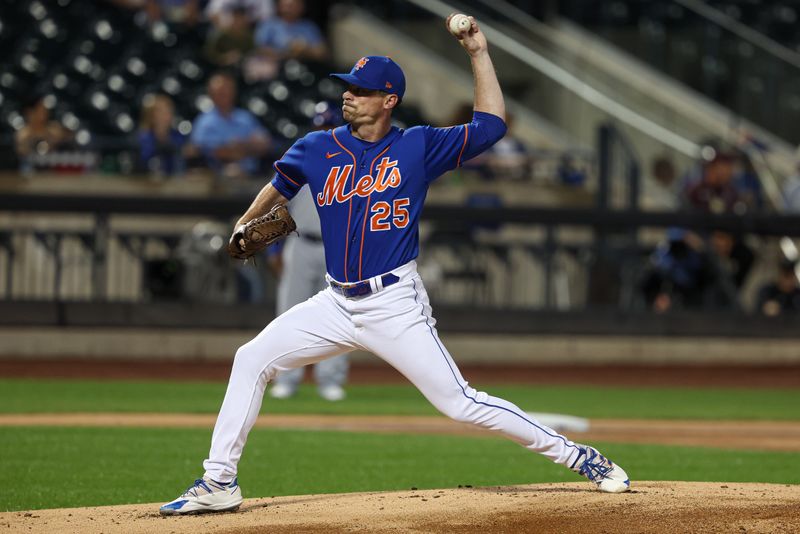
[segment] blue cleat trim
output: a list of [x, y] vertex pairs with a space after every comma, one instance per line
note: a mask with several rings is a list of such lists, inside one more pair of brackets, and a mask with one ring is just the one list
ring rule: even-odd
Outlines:
[[182, 501], [177, 501], [163, 505], [161, 508], [163, 510], [178, 510], [182, 508], [187, 502], [190, 502], [187, 500], [180, 500]]
[[586, 456], [586, 449], [585, 448], [581, 449], [578, 455], [571, 465], [570, 464], [570, 469], [574, 469], [582, 457]]
[[585, 476], [590, 480], [598, 484], [607, 477], [609, 472], [613, 469], [613, 463], [605, 458], [602, 454], [591, 448], [586, 448], [586, 459], [580, 469], [579, 474]]

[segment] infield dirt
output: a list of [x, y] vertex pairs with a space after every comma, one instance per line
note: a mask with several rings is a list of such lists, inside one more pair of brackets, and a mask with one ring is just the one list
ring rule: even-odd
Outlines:
[[622, 532], [677, 533], [697, 532], [710, 533], [800, 533], [800, 486], [731, 483], [636, 482], [631, 493], [616, 495], [600, 494], [587, 483], [543, 484], [521, 486], [295, 496], [246, 500], [238, 512], [198, 516], [160, 517], [157, 504], [150, 504], [0, 513], [0, 531], [37, 533], [68, 532], [93, 533], [199, 533], [253, 534], [260, 532], [292, 533], [389, 532], [458, 533], [613, 533]]

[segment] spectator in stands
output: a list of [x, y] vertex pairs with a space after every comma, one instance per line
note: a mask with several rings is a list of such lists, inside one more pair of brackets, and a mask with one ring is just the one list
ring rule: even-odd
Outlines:
[[314, 22], [303, 17], [305, 12], [305, 2], [301, 0], [278, 0], [277, 9], [277, 17], [264, 21], [258, 25], [255, 36], [256, 45], [261, 55], [279, 61], [291, 58], [321, 61], [328, 57], [327, 45], [320, 30]]
[[751, 159], [746, 152], [740, 150], [738, 154], [738, 160], [740, 164], [740, 168], [736, 173], [734, 179], [734, 185], [742, 201], [747, 207], [747, 211], [754, 212], [762, 210], [765, 204], [763, 190], [759, 176]]
[[796, 272], [796, 263], [785, 259], [779, 266], [777, 279], [763, 286], [759, 291], [757, 302], [757, 308], [763, 315], [774, 316], [800, 312], [800, 289]]
[[134, 11], [138, 11], [144, 8], [147, 0], [107, 0], [107, 2], [119, 8]]
[[794, 213], [800, 213], [800, 147], [799, 145], [796, 154], [797, 160], [795, 173], [785, 181], [783, 189], [784, 205], [787, 212]]
[[747, 205], [741, 197], [733, 182], [736, 168], [735, 167], [736, 160], [733, 154], [714, 148], [708, 147], [710, 151], [708, 159], [701, 163], [699, 176], [685, 184], [683, 196], [687, 206], [695, 210], [714, 214], [731, 213], [744, 214], [747, 210]]
[[530, 180], [532, 171], [532, 158], [527, 148], [513, 133], [513, 116], [507, 113], [506, 120], [508, 132], [502, 139], [485, 152], [484, 159], [487, 170], [494, 179], [518, 181]]
[[785, 209], [790, 213], [800, 213], [800, 176], [794, 175], [786, 180], [783, 192]]
[[580, 167], [576, 159], [572, 154], [564, 153], [561, 158], [556, 172], [559, 182], [565, 185], [573, 187], [581, 187], [585, 184], [586, 178], [586, 173], [584, 169]]
[[728, 308], [736, 304], [736, 292], [730, 277], [720, 269], [713, 254], [709, 254], [702, 238], [695, 234], [679, 228], [672, 228], [667, 231], [666, 241], [660, 244], [650, 259], [650, 264], [641, 283], [641, 290], [648, 307], [659, 314], [676, 308], [693, 309]]
[[205, 47], [206, 58], [212, 63], [220, 67], [235, 67], [240, 65], [244, 58], [254, 47], [254, 39], [253, 26], [245, 7], [241, 4], [229, 6], [231, 23], [224, 27], [215, 27], [210, 31]]
[[650, 179], [644, 181], [642, 193], [642, 208], [646, 210], [659, 211], [673, 211], [677, 209], [679, 205], [678, 198], [675, 188], [676, 171], [673, 163], [671, 159], [665, 156], [658, 156], [652, 160], [651, 167], [651, 174]]
[[742, 167], [735, 180], [735, 185], [744, 199], [753, 210], [763, 210], [767, 204], [765, 193], [754, 159], [759, 159], [763, 161], [767, 154], [772, 150], [768, 143], [746, 128], [740, 126], [737, 130], [738, 136], [736, 140], [736, 145]]
[[226, 28], [232, 23], [232, 8], [236, 6], [243, 7], [246, 12], [251, 24], [258, 24], [271, 18], [274, 14], [274, 4], [273, 0], [210, 0], [207, 5], [204, 14], [216, 29], [222, 29]]
[[182, 155], [182, 149], [186, 142], [186, 136], [180, 133], [174, 126], [174, 105], [169, 96], [162, 94], [152, 94], [145, 97], [142, 108], [138, 138], [140, 149], [140, 162], [142, 170], [156, 176], [170, 176], [182, 173], [185, 165]]
[[221, 175], [230, 177], [254, 175], [260, 170], [260, 159], [267, 154], [271, 143], [267, 132], [250, 112], [236, 107], [237, 89], [236, 81], [229, 72], [218, 72], [211, 77], [208, 83], [208, 94], [214, 104], [213, 109], [197, 117], [194, 122], [191, 138], [184, 152], [187, 157], [203, 157], [207, 165]]
[[[688, 184], [684, 192], [684, 197], [688, 207], [694, 210], [712, 214], [736, 214], [741, 215], [752, 209], [734, 185], [736, 157], [731, 153], [712, 148], [708, 158], [701, 166], [701, 173], [698, 179]], [[721, 232], [714, 232], [709, 236], [708, 243], [711, 252], [716, 254], [716, 259], [729, 270], [737, 288], [741, 288], [755, 260], [755, 256], [751, 248], [746, 244], [741, 236], [734, 236]]]
[[150, 22], [162, 21], [172, 25], [184, 26], [190, 28], [195, 27], [200, 20], [200, 9], [199, 0], [146, 0], [145, 11]]
[[72, 133], [59, 122], [50, 119], [50, 111], [46, 104], [45, 96], [36, 94], [22, 104], [25, 124], [15, 135], [15, 148], [21, 167], [25, 171], [33, 171], [33, 165], [30, 157], [36, 154], [43, 155], [57, 151], [71, 142], [73, 137]]
[[720, 231], [715, 231], [710, 234], [707, 240], [707, 245], [714, 258], [718, 263], [720, 270], [730, 277], [737, 289], [742, 288], [755, 261], [755, 255], [752, 250], [743, 240], [740, 236], [733, 236], [732, 234]]

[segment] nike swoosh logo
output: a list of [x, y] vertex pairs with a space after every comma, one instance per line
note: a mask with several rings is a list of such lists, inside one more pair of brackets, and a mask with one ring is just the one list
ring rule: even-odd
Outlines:
[[341, 152], [341, 151], [333, 153], [327, 152], [325, 156], [328, 159], [332, 158], [342, 153]]

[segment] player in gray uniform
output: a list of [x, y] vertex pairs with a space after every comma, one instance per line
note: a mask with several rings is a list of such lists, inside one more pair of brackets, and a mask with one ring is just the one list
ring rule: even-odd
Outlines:
[[[309, 189], [306, 185], [288, 205], [290, 212], [298, 227], [299, 235], [292, 235], [287, 238], [282, 254], [283, 261], [277, 298], [277, 315], [281, 315], [295, 305], [305, 301], [328, 286], [325, 279], [326, 267], [319, 217]], [[342, 400], [346, 395], [343, 386], [347, 378], [349, 364], [347, 354], [320, 361], [314, 365], [313, 371], [319, 394], [323, 399], [330, 401]], [[271, 397], [279, 399], [289, 398], [295, 394], [304, 374], [304, 366], [279, 373], [274, 380], [274, 384], [270, 390]]]

